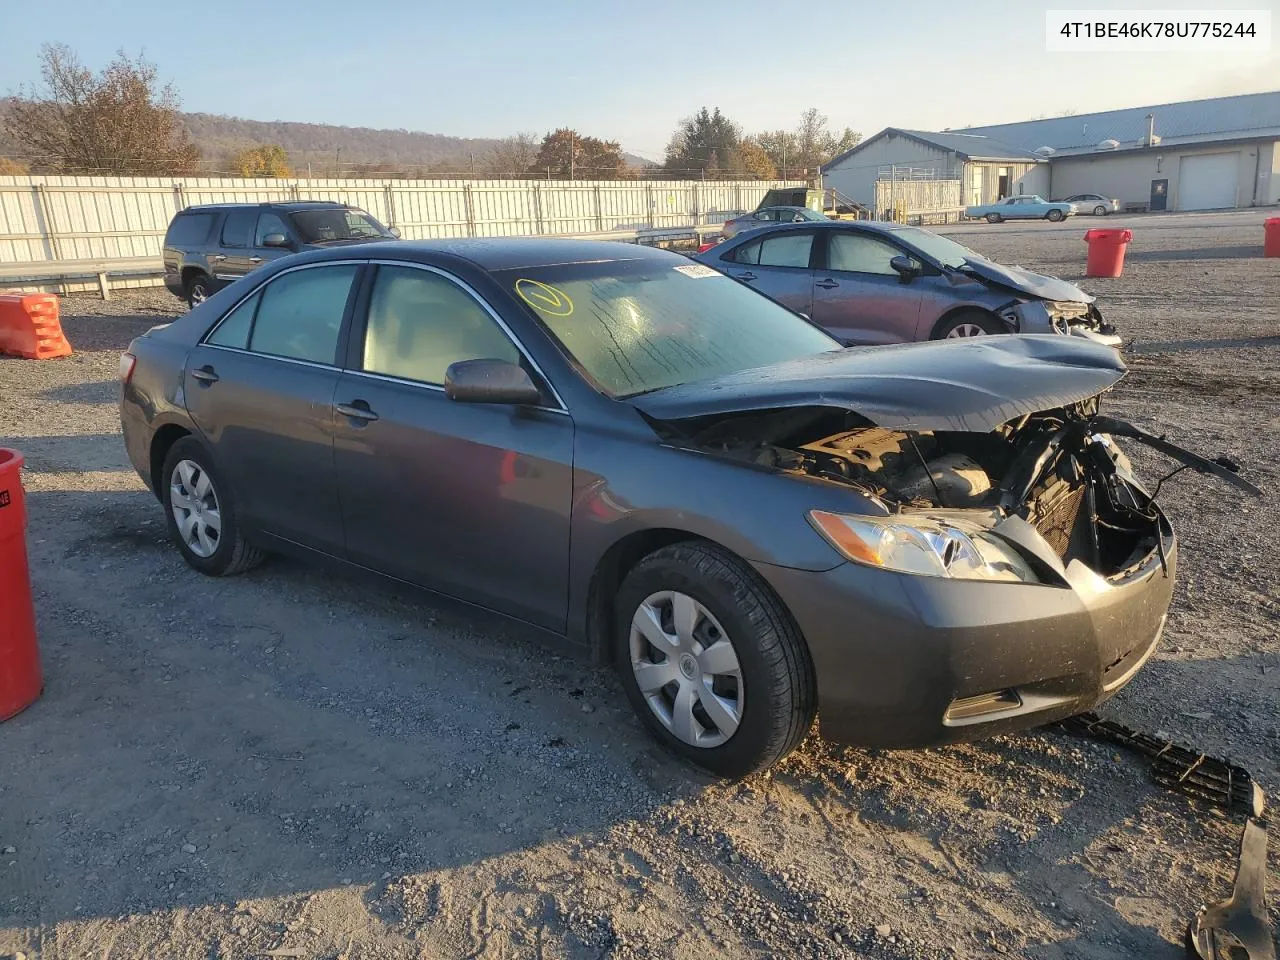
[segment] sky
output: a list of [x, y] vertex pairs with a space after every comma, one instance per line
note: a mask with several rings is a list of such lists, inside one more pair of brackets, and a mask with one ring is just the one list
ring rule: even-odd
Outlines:
[[[848, 126], [868, 136], [888, 125], [928, 130], [1280, 89], [1280, 40], [1266, 53], [1050, 53], [1045, 50], [1045, 9], [1128, 9], [1155, 6], [1142, 0], [1034, 3], [1029, 0], [915, 0], [908, 4], [842, 0], [815, 5], [741, 0], [726, 2], [531, 0], [460, 3], [431, 0], [318, 0], [284, 4], [221, 0], [192, 17], [189, 8], [147, 0], [0, 0], [0, 34], [5, 40], [0, 66], [0, 96], [37, 82], [41, 43], [65, 42], [95, 71], [122, 49], [147, 56], [181, 96], [183, 109], [263, 120], [284, 120], [412, 130], [468, 137], [502, 137], [521, 130], [540, 134], [561, 126], [620, 143], [628, 151], [659, 160], [677, 122], [703, 106], [719, 107], [748, 132], [794, 127], [805, 107], [816, 106], [836, 129]], [[1270, 10], [1280, 31], [1280, 0], [1218, 0], [1217, 6]], [[1195, 9], [1195, 2], [1163, 0], [1159, 7]]]

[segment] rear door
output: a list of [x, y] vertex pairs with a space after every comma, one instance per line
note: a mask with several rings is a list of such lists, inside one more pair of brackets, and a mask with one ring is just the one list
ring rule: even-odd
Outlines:
[[812, 320], [846, 344], [882, 344], [916, 340], [923, 291], [919, 284], [904, 284], [890, 263], [893, 257], [907, 254], [905, 250], [870, 232], [847, 230], [825, 230], [825, 244], [819, 252], [819, 268], [814, 271]]
[[721, 269], [730, 276], [750, 286], [795, 311], [808, 315], [812, 307], [813, 275], [811, 263], [815, 246], [816, 231], [785, 230], [771, 233], [745, 243], [726, 254], [729, 259], [721, 261]]
[[254, 256], [253, 237], [259, 211], [257, 207], [234, 207], [229, 209], [224, 217], [217, 241], [217, 249], [210, 254], [210, 267], [219, 286], [224, 286], [246, 275], [251, 268], [250, 258]]
[[[567, 607], [570, 518], [573, 478], [573, 422], [488, 304], [458, 279], [442, 271], [420, 265], [384, 264], [377, 266], [367, 310], [367, 324], [353, 326], [350, 368], [342, 373], [336, 395], [335, 457], [348, 559], [373, 569], [557, 630], [564, 630]], [[519, 363], [544, 387], [544, 402], [535, 406], [454, 402], [442, 390], [446, 368], [457, 360], [489, 358]]]
[[190, 354], [183, 384], [187, 408], [231, 486], [242, 517], [254, 528], [329, 554], [342, 555], [343, 535], [333, 460], [333, 398], [339, 375], [337, 357], [361, 265], [355, 262], [313, 264], [283, 272], [232, 310]]

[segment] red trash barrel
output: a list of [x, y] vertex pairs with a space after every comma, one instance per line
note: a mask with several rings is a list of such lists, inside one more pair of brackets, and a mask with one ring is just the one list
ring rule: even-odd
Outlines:
[[1280, 216], [1264, 220], [1264, 257], [1273, 258], [1280, 258]]
[[34, 612], [25, 540], [25, 518], [24, 495], [20, 474], [23, 458], [16, 450], [0, 448], [0, 721], [8, 719], [32, 704], [39, 697], [43, 684], [36, 638]]
[[1083, 237], [1088, 244], [1086, 277], [1118, 277], [1122, 275], [1126, 248], [1133, 237], [1132, 231], [1127, 229], [1089, 229]]

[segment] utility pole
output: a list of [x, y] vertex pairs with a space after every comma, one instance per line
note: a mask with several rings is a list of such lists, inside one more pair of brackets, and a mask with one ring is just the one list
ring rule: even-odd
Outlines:
[[471, 175], [474, 180], [476, 172], [474, 151], [469, 151], [469, 156], [471, 172]]
[[785, 134], [782, 138], [781, 149], [782, 147], [782, 179], [787, 180], [786, 144]]
[[569, 137], [569, 180], [573, 182], [575, 171], [574, 153], [575, 151], [575, 135], [571, 130]]

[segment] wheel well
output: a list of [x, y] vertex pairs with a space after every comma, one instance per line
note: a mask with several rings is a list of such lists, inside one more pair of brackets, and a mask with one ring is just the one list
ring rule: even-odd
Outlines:
[[952, 307], [938, 319], [930, 332], [930, 339], [936, 339], [940, 331], [959, 315], [970, 313], [975, 313], [987, 317], [993, 318], [1003, 326], [1007, 327], [1003, 320], [994, 312], [984, 308], [971, 305]]
[[162, 498], [162, 490], [163, 480], [162, 473], [165, 460], [173, 444], [183, 437], [189, 435], [189, 431], [177, 424], [169, 424], [160, 428], [152, 439], [150, 451], [150, 473], [153, 491], [158, 498]]
[[607, 663], [612, 659], [611, 628], [615, 617], [614, 600], [622, 582], [633, 567], [652, 552], [675, 543], [686, 541], [713, 542], [681, 530], [659, 528], [640, 531], [624, 537], [608, 549], [599, 561], [593, 574], [588, 592], [586, 626], [588, 644], [594, 660], [599, 663]]
[[207, 276], [207, 272], [198, 267], [184, 267], [181, 273], [184, 289], [188, 286], [193, 278], [198, 275]]

